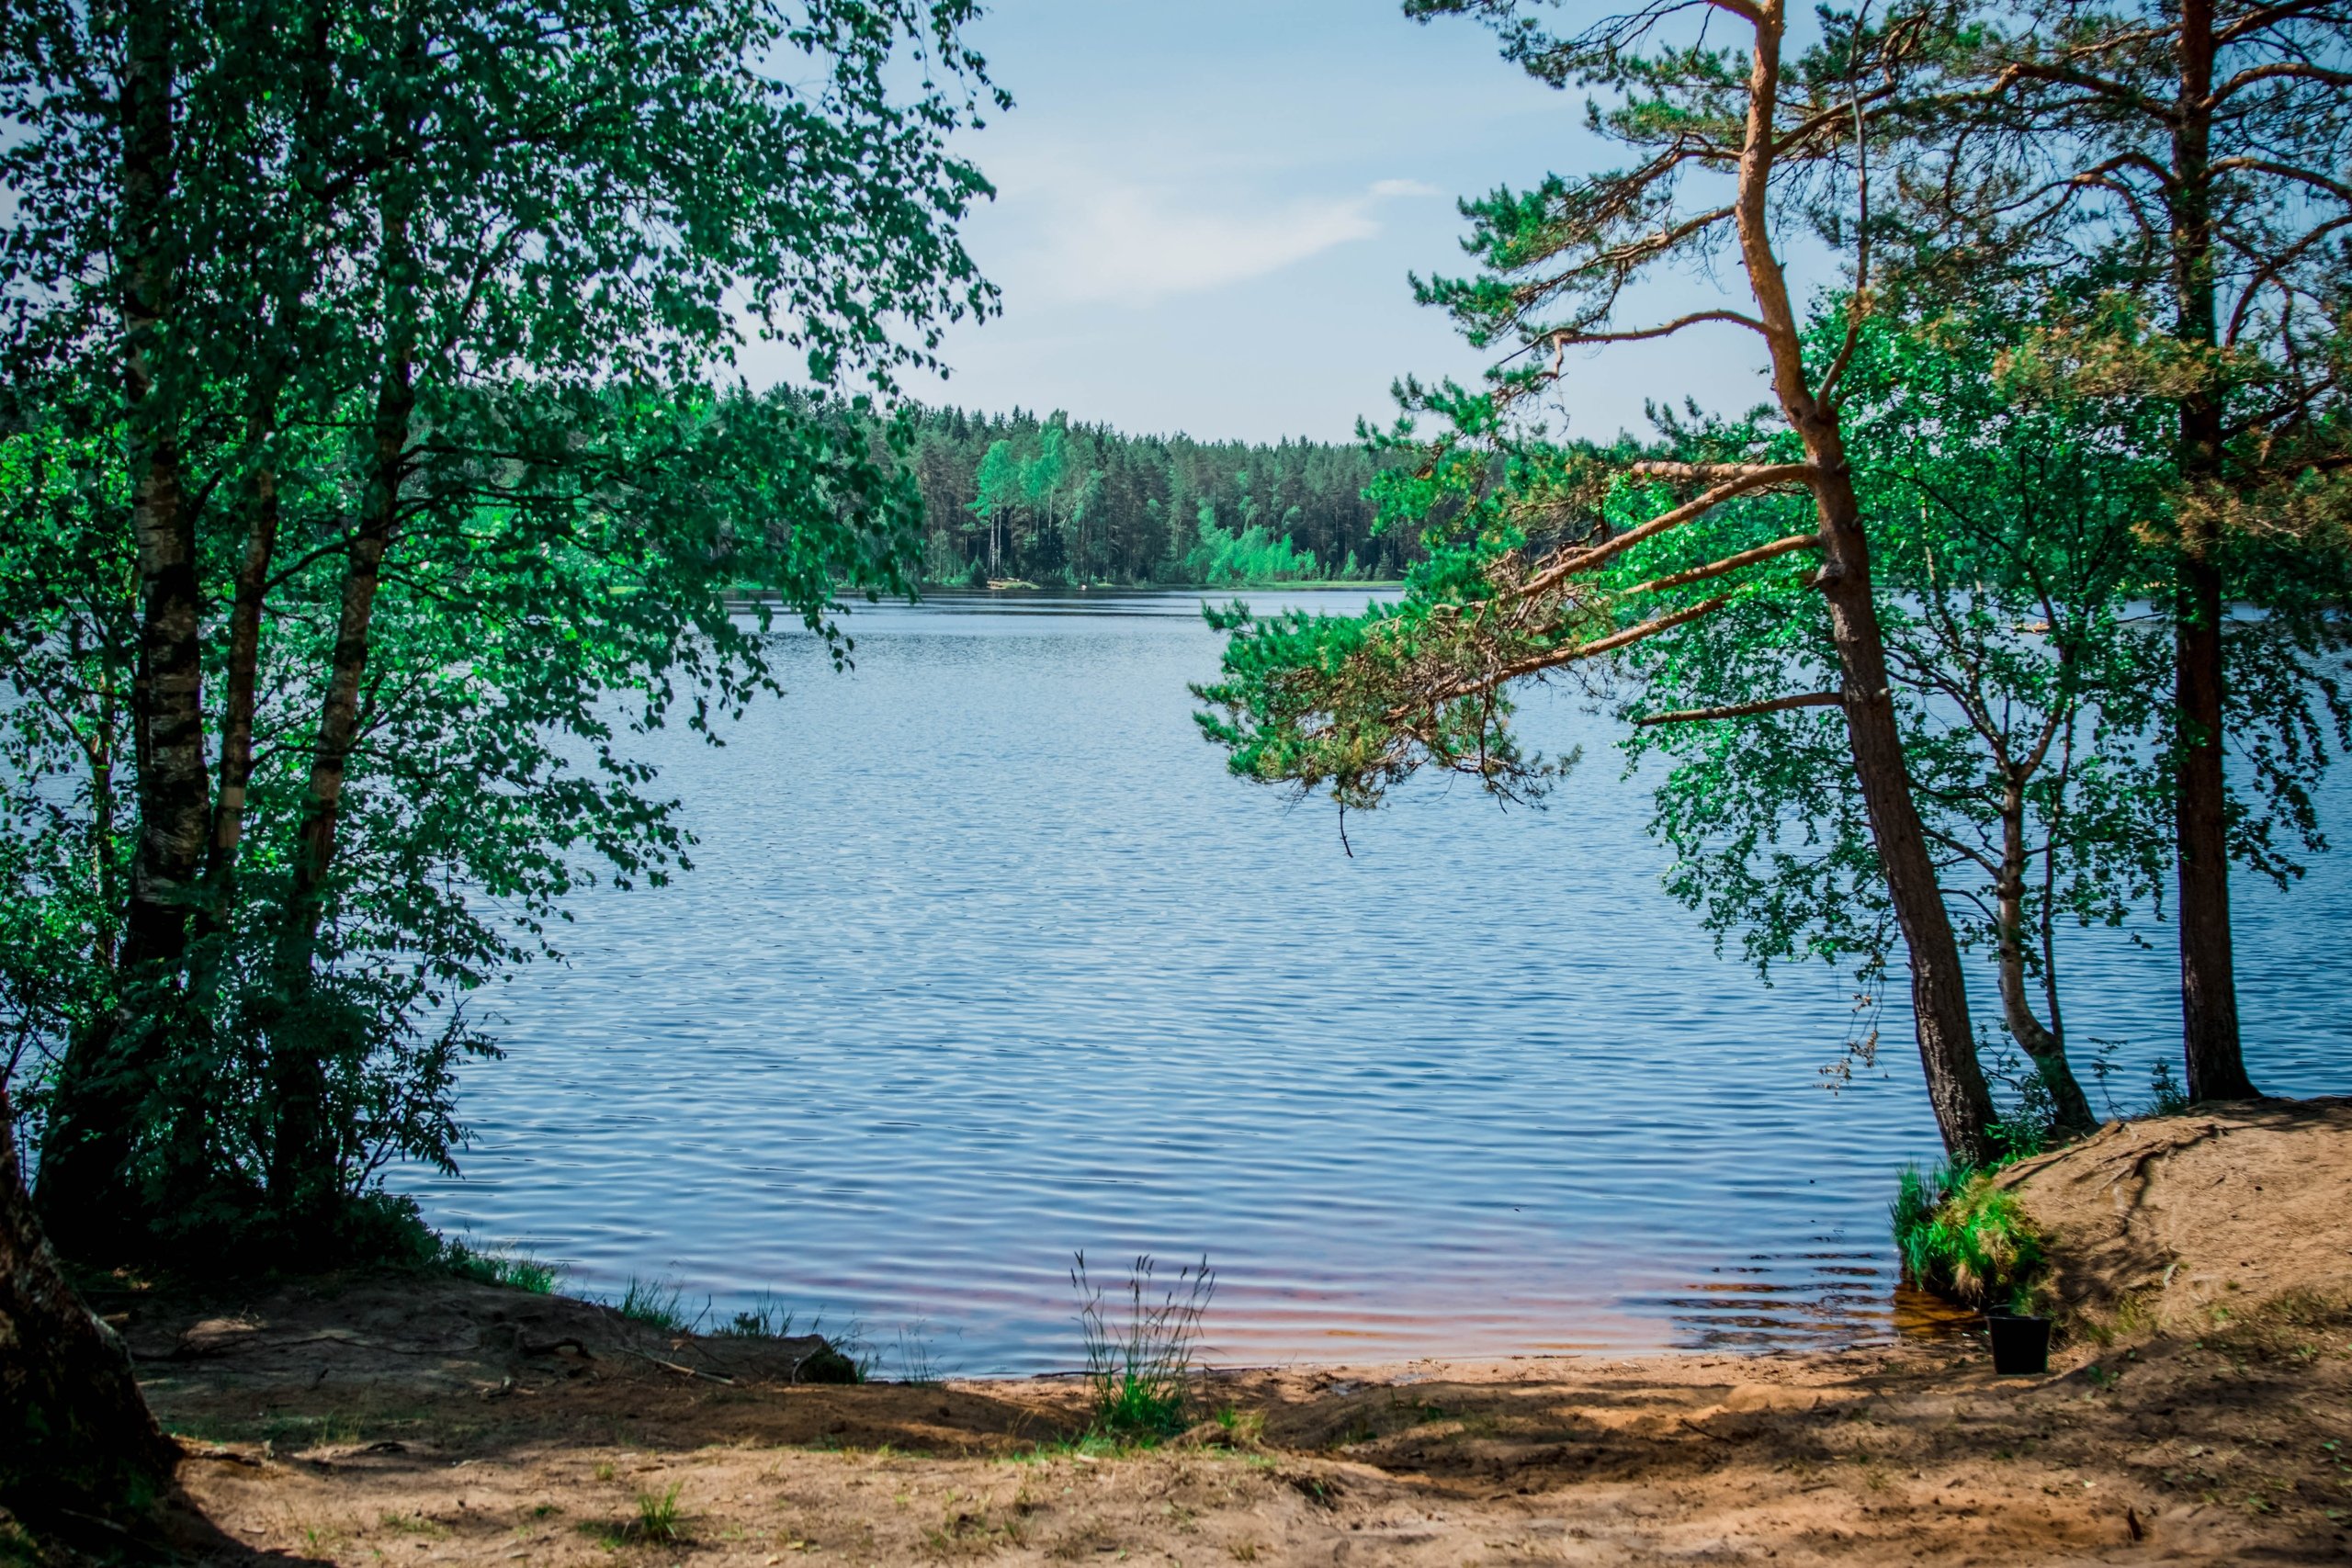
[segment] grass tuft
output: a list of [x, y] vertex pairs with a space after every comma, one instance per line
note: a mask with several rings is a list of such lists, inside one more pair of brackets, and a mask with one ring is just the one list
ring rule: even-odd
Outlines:
[[635, 1498], [638, 1512], [637, 1533], [642, 1540], [669, 1543], [681, 1540], [678, 1501], [683, 1483], [674, 1483], [662, 1493], [640, 1492]]
[[518, 1251], [482, 1251], [459, 1241], [442, 1240], [437, 1263], [451, 1275], [481, 1283], [520, 1290], [539, 1295], [552, 1294], [566, 1271], [560, 1265], [547, 1263]]
[[1203, 1318], [1214, 1292], [1215, 1275], [1205, 1260], [1180, 1269], [1171, 1286], [1159, 1288], [1151, 1257], [1136, 1258], [1124, 1287], [1113, 1294], [1091, 1280], [1082, 1252], [1077, 1254], [1070, 1279], [1078, 1294], [1095, 1432], [1114, 1437], [1165, 1437], [1184, 1429], [1191, 1400], [1193, 1375]]
[[916, 1386], [937, 1386], [944, 1381], [944, 1372], [933, 1348], [927, 1320], [918, 1319], [913, 1325], [901, 1325], [897, 1332], [896, 1365], [899, 1382]]
[[2044, 1263], [2044, 1244], [2013, 1193], [1995, 1186], [1991, 1172], [1940, 1164], [1925, 1171], [1916, 1165], [1903, 1167], [1890, 1213], [1905, 1280], [1917, 1286], [1970, 1304], [2022, 1308], [2029, 1304]]
[[797, 1316], [796, 1311], [780, 1303], [773, 1295], [763, 1295], [751, 1308], [737, 1312], [727, 1324], [718, 1329], [718, 1336], [733, 1337], [782, 1339], [792, 1337]]
[[632, 1275], [628, 1282], [622, 1298], [614, 1307], [622, 1316], [674, 1334], [691, 1334], [708, 1314], [707, 1304], [700, 1317], [689, 1318], [683, 1311], [684, 1286], [676, 1282], [658, 1280], [643, 1280]]

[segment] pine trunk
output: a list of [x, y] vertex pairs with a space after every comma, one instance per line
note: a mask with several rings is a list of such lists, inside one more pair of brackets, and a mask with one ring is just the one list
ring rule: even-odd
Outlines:
[[[2191, 1100], [2254, 1098], [2256, 1094], [2244, 1066], [2233, 979], [2223, 744], [2224, 682], [2222, 643], [2224, 612], [2214, 526], [2205, 502], [2221, 477], [2223, 412], [2210, 367], [2205, 381], [2181, 403], [2179, 476], [2187, 505], [2176, 585], [2176, 833], [2186, 1087]], [[2215, 44], [2212, 0], [2185, 0], [2180, 15], [2180, 104], [2174, 132], [2175, 179], [2173, 254], [2179, 340], [2210, 356], [2219, 344], [2211, 211], [2211, 130]]]
[[1884, 880], [1908, 958], [1916, 1037], [1931, 1102], [1949, 1156], [1957, 1164], [1985, 1165], [1996, 1153], [1989, 1134], [1996, 1115], [1975, 1051], [1961, 955], [1915, 802], [1886, 671], [1882, 632], [1875, 612], [1867, 542], [1834, 421], [1816, 417], [1807, 441], [1824, 472], [1815, 488], [1825, 556], [1820, 576], [1840, 663], [1850, 752]]
[[1886, 671], [1883, 635], [1875, 611], [1868, 547], [1835, 408], [1818, 401], [1806, 377], [1802, 339], [1781, 265], [1773, 252], [1767, 198], [1775, 149], [1774, 107], [1778, 100], [1785, 9], [1773, 0], [1758, 18], [1736, 211], [1741, 253], [1770, 352], [1774, 389], [1781, 407], [1804, 441], [1810, 462], [1824, 560], [1817, 581], [1824, 592], [1843, 679], [1845, 714], [1856, 776], [1910, 967], [1916, 1036], [1933, 1110], [1949, 1155], [1956, 1163], [1983, 1164], [1992, 1156], [1993, 1103], [1976, 1055], [1959, 950], [1915, 802]]

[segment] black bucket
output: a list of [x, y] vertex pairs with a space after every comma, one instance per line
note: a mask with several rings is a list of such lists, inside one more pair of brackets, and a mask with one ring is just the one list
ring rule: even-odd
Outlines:
[[2045, 1373], [2052, 1320], [2047, 1317], [1993, 1312], [1987, 1317], [1995, 1370], [1997, 1375], [2034, 1375]]

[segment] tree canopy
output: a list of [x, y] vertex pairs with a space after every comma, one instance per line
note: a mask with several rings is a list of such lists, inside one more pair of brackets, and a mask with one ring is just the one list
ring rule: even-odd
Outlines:
[[[342, 1225], [389, 1158], [449, 1159], [458, 1143], [451, 1074], [464, 1054], [494, 1049], [463, 1006], [467, 994], [548, 943], [567, 896], [585, 879], [660, 880], [691, 844], [631, 737], [679, 718], [702, 728], [775, 683], [763, 634], [775, 607], [847, 649], [831, 615], [840, 595], [907, 592], [920, 572], [921, 510], [896, 384], [905, 368], [933, 366], [941, 330], [995, 309], [956, 231], [988, 185], [947, 141], [1003, 101], [962, 39], [965, 0], [719, 0], [640, 10], [437, 0], [257, 6], [141, 0], [121, 7], [12, 6], [0, 40], [5, 239], [7, 506], [7, 647], [13, 769], [48, 786], [18, 811], [8, 846], [12, 1077], [41, 1134], [40, 1201], [60, 1239], [80, 1251], [220, 1247], [223, 1238]], [[756, 333], [800, 351], [801, 388], [758, 396], [728, 384], [736, 349]]]

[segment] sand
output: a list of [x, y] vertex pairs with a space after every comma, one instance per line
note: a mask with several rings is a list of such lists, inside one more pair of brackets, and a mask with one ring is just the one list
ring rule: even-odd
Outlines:
[[[591, 1304], [452, 1281], [359, 1279], [195, 1303], [151, 1295], [115, 1302], [156, 1408], [187, 1446], [183, 1487], [220, 1532], [275, 1561], [343, 1564], [931, 1562], [1374, 1563], [2226, 1563], [2352, 1562], [2352, 1101], [2263, 1106], [2114, 1128], [2014, 1178], [2029, 1210], [2053, 1235], [2073, 1337], [2043, 1378], [1998, 1378], [1969, 1333], [1847, 1351], [1218, 1371], [1202, 1382], [1201, 1407], [1230, 1416], [1148, 1452], [1086, 1451], [1066, 1441], [1084, 1426], [1084, 1388], [1065, 1379], [825, 1387], [793, 1382], [809, 1343], [666, 1336]], [[674, 1537], [645, 1528], [645, 1503], [674, 1498]]]

